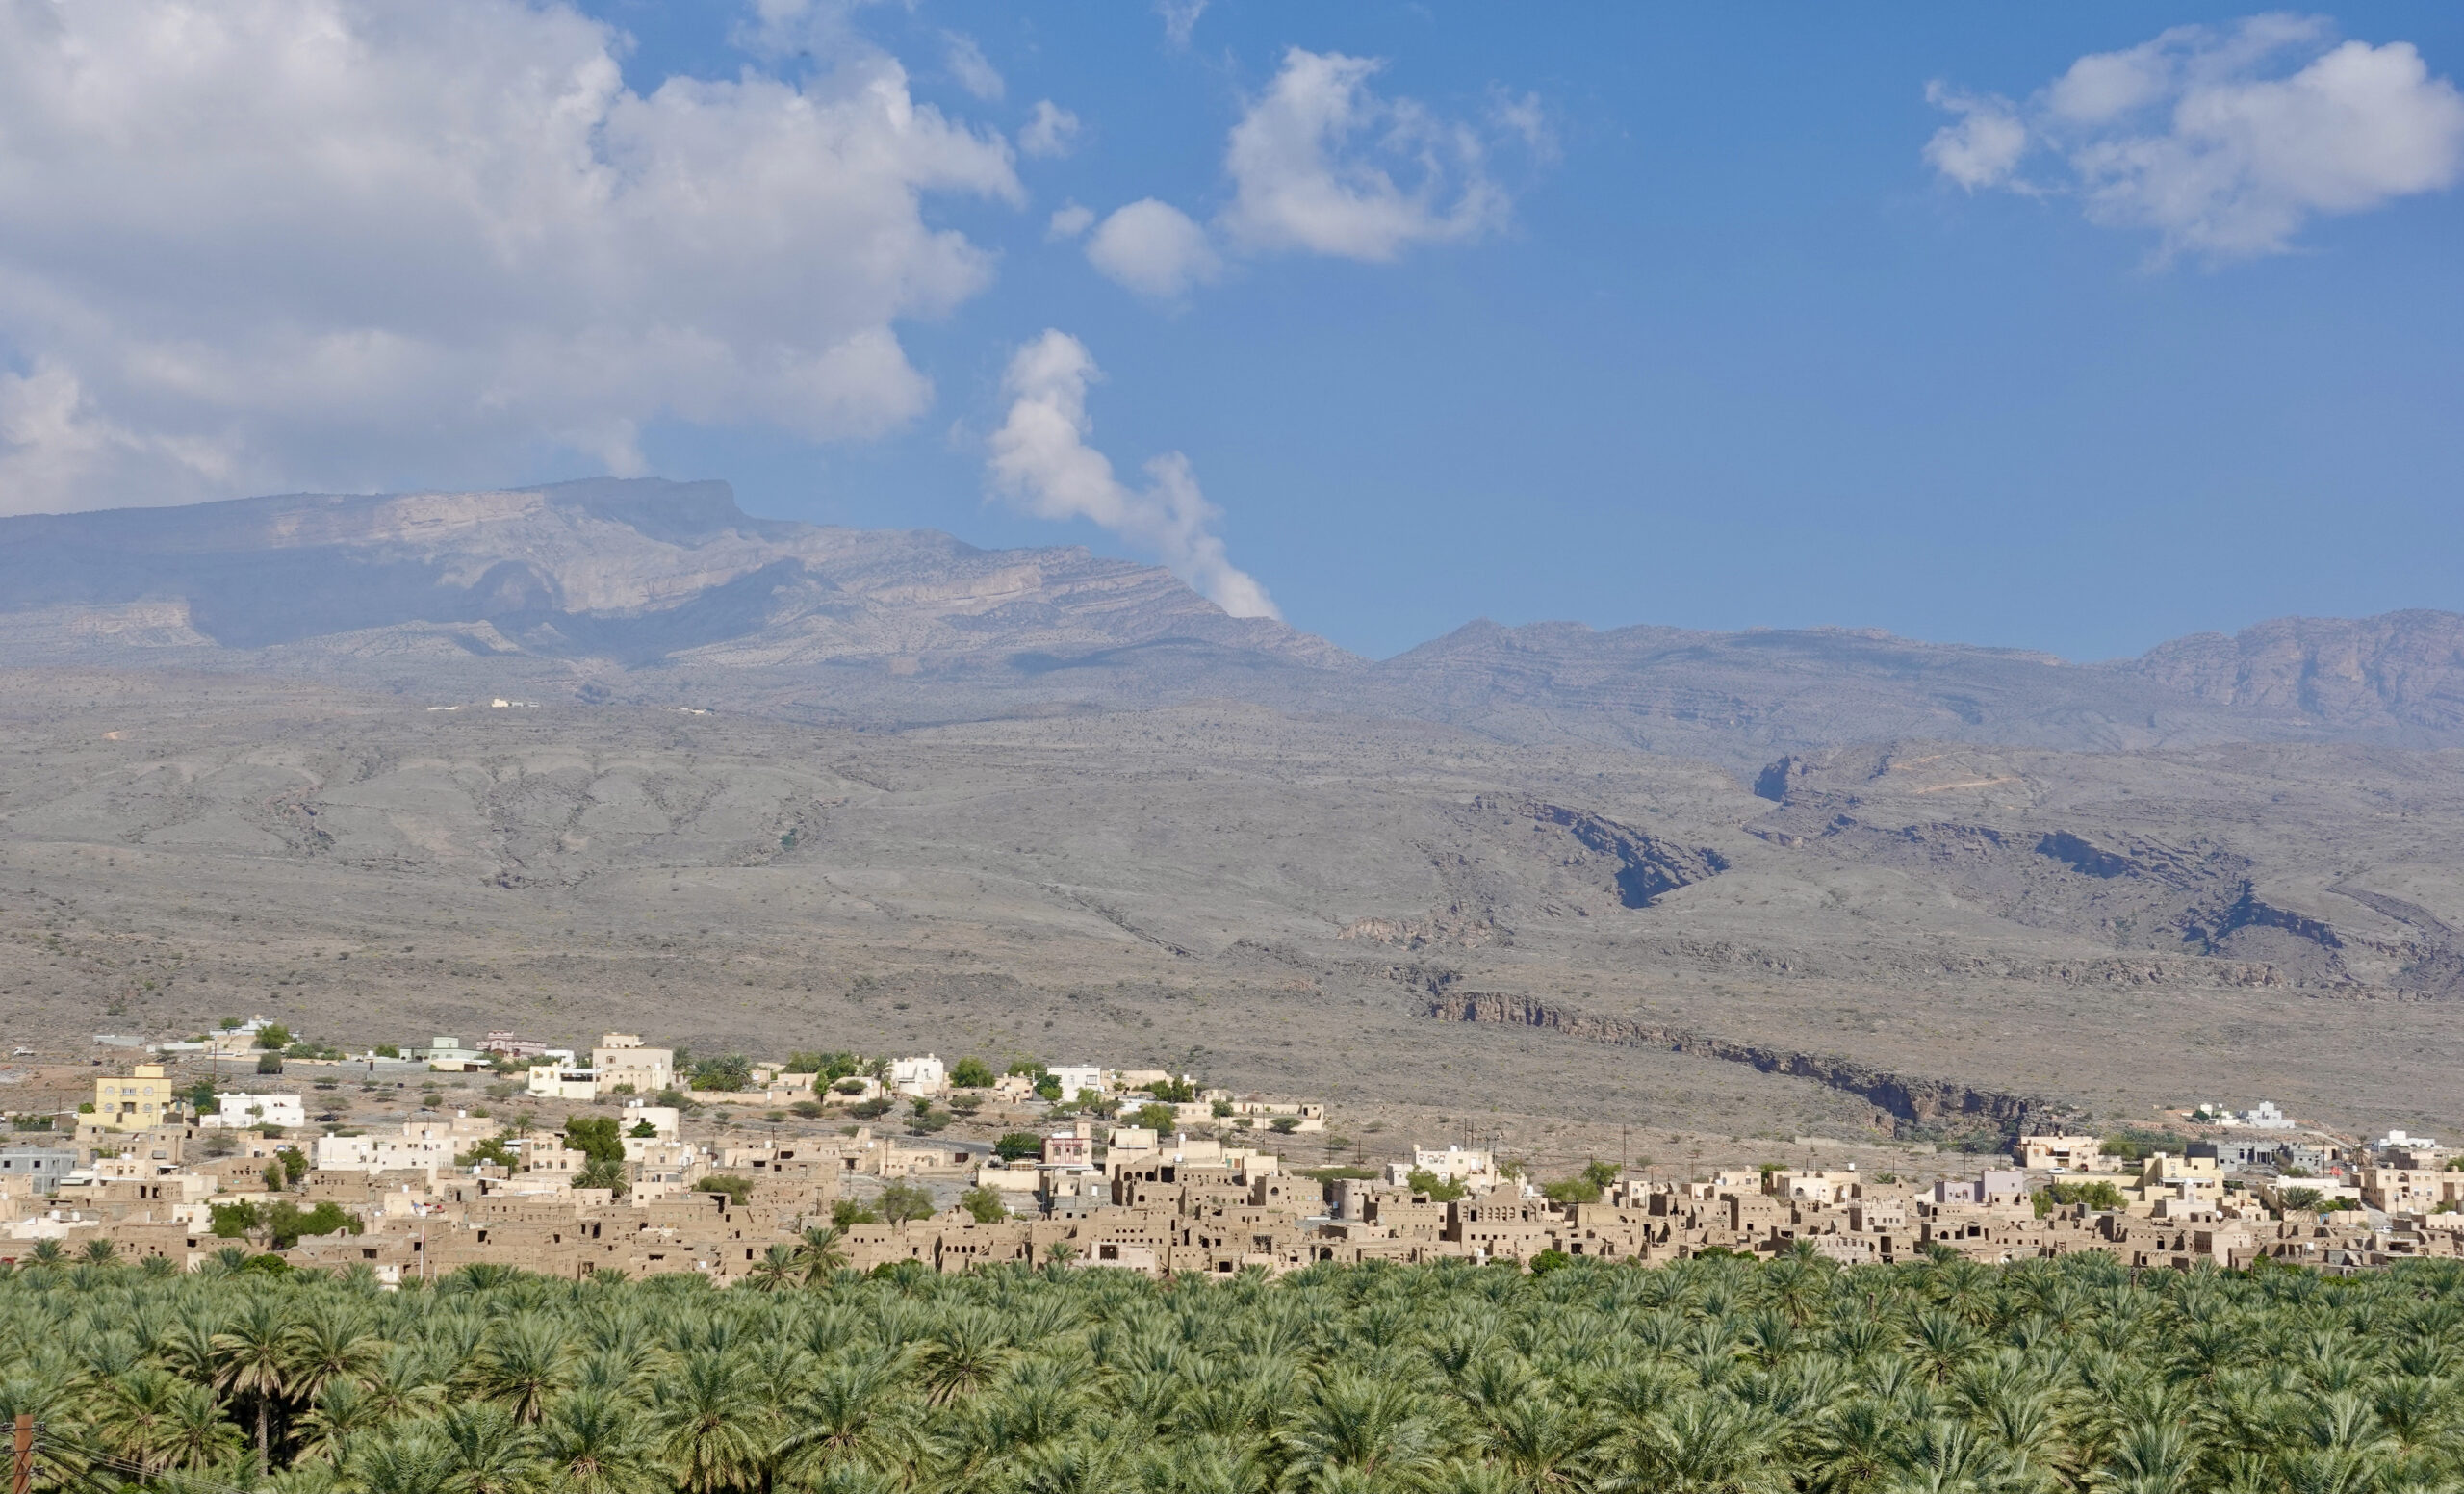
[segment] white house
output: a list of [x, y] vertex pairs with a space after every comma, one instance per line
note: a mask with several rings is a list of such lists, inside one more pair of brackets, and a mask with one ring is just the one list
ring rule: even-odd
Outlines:
[[1083, 1094], [1102, 1095], [1105, 1089], [1103, 1070], [1097, 1065], [1053, 1067], [1047, 1070], [1059, 1087], [1059, 1099], [1065, 1103], [1074, 1101]]
[[916, 1097], [930, 1097], [943, 1093], [947, 1088], [945, 1065], [930, 1053], [921, 1057], [910, 1057], [893, 1060], [890, 1071], [890, 1087], [897, 1093]]
[[532, 1097], [585, 1101], [595, 1098], [599, 1092], [599, 1073], [594, 1069], [575, 1067], [568, 1062], [529, 1066], [526, 1092]]
[[2254, 1128], [2267, 1129], [2294, 1129], [2296, 1122], [2281, 1112], [2275, 1104], [2270, 1101], [2263, 1101], [2242, 1115], [2241, 1123]]
[[255, 1094], [224, 1093], [217, 1095], [218, 1114], [200, 1118], [199, 1125], [210, 1127], [249, 1128], [267, 1124], [295, 1129], [307, 1123], [301, 1095], [295, 1094]]

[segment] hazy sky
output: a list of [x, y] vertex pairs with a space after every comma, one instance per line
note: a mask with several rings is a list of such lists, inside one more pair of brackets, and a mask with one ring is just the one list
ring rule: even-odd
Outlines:
[[729, 478], [755, 513], [865, 526], [936, 526], [986, 546], [1071, 542], [1168, 563], [1215, 599], [1383, 656], [1478, 617], [1724, 628], [1834, 623], [2100, 657], [2277, 614], [2464, 606], [2463, 8], [2442, 3], [2278, 13], [2193, 5], [1669, 7], [883, 4], [271, 0], [34, 1], [0, 9], [0, 512], [171, 502], [267, 491], [507, 485], [610, 470]]

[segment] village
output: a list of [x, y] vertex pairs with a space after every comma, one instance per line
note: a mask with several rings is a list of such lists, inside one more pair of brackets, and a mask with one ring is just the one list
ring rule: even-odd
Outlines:
[[[161, 1258], [179, 1270], [270, 1256], [291, 1267], [363, 1269], [394, 1288], [483, 1263], [565, 1277], [695, 1272], [722, 1284], [913, 1264], [942, 1274], [999, 1264], [1108, 1268], [1163, 1276], [1292, 1271], [1323, 1262], [1512, 1262], [1537, 1269], [1580, 1257], [1649, 1265], [1714, 1253], [1881, 1265], [1947, 1255], [1993, 1264], [2096, 1250], [2138, 1268], [2248, 1268], [2262, 1260], [2347, 1274], [2423, 1256], [2464, 1257], [2464, 1155], [2399, 1131], [2360, 1145], [2304, 1129], [2265, 1102], [2244, 1113], [2205, 1104], [2177, 1114], [2197, 1136], [2171, 1149], [2084, 1134], [2020, 1134], [2003, 1164], [1920, 1185], [1885, 1172], [1763, 1164], [1668, 1176], [1597, 1161], [1573, 1177], [1542, 1181], [1479, 1145], [1412, 1146], [1375, 1164], [1288, 1169], [1273, 1146], [1326, 1129], [1322, 1104], [1234, 1095], [1164, 1070], [837, 1054], [701, 1059], [613, 1032], [587, 1050], [554, 1048], [507, 1034], [344, 1054], [258, 1017], [100, 1069], [73, 1112], [16, 1114], [0, 1158], [0, 1259]], [[998, 1140], [941, 1136], [960, 1118]]]

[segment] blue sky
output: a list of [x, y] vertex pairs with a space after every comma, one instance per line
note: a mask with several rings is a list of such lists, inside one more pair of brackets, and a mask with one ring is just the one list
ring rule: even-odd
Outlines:
[[[897, 61], [908, 97], [1011, 152], [1012, 185], [921, 189], [914, 213], [973, 246], [973, 282], [878, 311], [925, 393], [841, 420], [775, 415], [740, 368], [701, 402], [673, 389], [542, 399], [532, 425], [470, 438], [506, 482], [584, 474], [632, 456], [647, 472], [730, 478], [753, 512], [850, 526], [935, 526], [988, 547], [1072, 542], [1252, 580], [1293, 624], [1382, 657], [1478, 617], [1720, 628], [1833, 624], [2103, 657], [2273, 615], [2463, 606], [2463, 216], [2446, 104], [2464, 66], [2464, 9], [2422, 4], [2301, 13], [2262, 35], [2245, 8], [2149, 5], [1513, 8], [1208, 4], [1178, 47], [1143, 7], [1015, 7], [927, 0], [817, 17], [781, 0], [766, 37], [741, 8], [599, 0], [587, 12], [625, 37], [624, 84], [646, 98], [673, 78], [774, 78], [825, 93], [859, 56]], [[1421, 219], [1366, 258], [1244, 213], [1226, 151], [1292, 66], [1292, 50], [1379, 62], [1353, 96], [1371, 122], [1328, 147], [1342, 163], [1417, 179], [1380, 137], [1438, 163]], [[1078, 203], [1096, 219], [1148, 197], [1178, 210], [1211, 267], [1174, 293], [1139, 294], [1090, 261], [1093, 229], [1056, 238], [1053, 213]], [[390, 488], [477, 477], [396, 431], [334, 456], [287, 407], [238, 472]], [[2193, 212], [2149, 157], [2180, 134], [2168, 112], [2202, 86], [2250, 125], [2251, 155]], [[2099, 53], [2173, 69], [2138, 116], [2090, 116], [2052, 85]], [[23, 380], [69, 369], [101, 422], [105, 359], [0, 305], [0, 333]], [[2386, 111], [2322, 146], [2299, 114], [2299, 84], [2347, 41], [2360, 109]], [[1161, 520], [1141, 464], [1170, 451], [1220, 517]], [[130, 383], [125, 446], [186, 415]], [[1064, 152], [1018, 148], [1043, 100], [1076, 118]], [[1013, 360], [1051, 329], [1088, 359], [1030, 374]], [[1088, 498], [1054, 462], [1107, 456], [1119, 485]], [[1929, 141], [1967, 120], [1964, 154], [1928, 156]], [[629, 437], [558, 437], [616, 419]], [[2394, 42], [2415, 49], [2425, 75], [2407, 81]]]

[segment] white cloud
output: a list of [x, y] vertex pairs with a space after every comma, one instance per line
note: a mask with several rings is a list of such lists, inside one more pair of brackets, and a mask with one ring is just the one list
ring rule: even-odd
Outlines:
[[1055, 211], [1049, 219], [1046, 233], [1047, 241], [1057, 242], [1074, 239], [1085, 232], [1095, 219], [1091, 210], [1072, 200]]
[[615, 33], [563, 5], [519, 0], [84, 0], [75, 5], [0, 4], [0, 344], [22, 374], [0, 375], [0, 508], [14, 510], [179, 501], [254, 490], [496, 479], [547, 450], [573, 449], [616, 471], [639, 469], [638, 431], [650, 420], [764, 425], [811, 441], [873, 435], [913, 419], [932, 398], [893, 330], [900, 319], [941, 315], [987, 284], [990, 258], [962, 235], [925, 224], [919, 200], [933, 192], [1023, 200], [1006, 144], [915, 102], [895, 62], [859, 50], [801, 87], [752, 72], [724, 82], [672, 78], [645, 96], [621, 82]]
[[1186, 49], [1190, 44], [1195, 24], [1207, 8], [1208, 0], [1156, 0], [1155, 10], [1164, 21], [1168, 44], [1175, 50]]
[[1296, 249], [1367, 261], [1387, 261], [1414, 243], [1474, 238], [1504, 224], [1509, 199], [1486, 175], [1484, 142], [1471, 127], [1441, 120], [1413, 100], [1381, 98], [1368, 85], [1382, 62], [1292, 47], [1266, 93], [1253, 102], [1232, 132], [1226, 158], [1236, 196], [1219, 220], [1227, 232], [1246, 245], [1263, 249]]
[[[2160, 262], [2185, 252], [2220, 260], [2286, 251], [2311, 219], [2373, 210], [2400, 197], [2442, 190], [2464, 178], [2464, 94], [2430, 70], [2411, 43], [2337, 42], [2324, 20], [2264, 14], [2227, 27], [2177, 27], [2136, 48], [2083, 57], [2021, 107], [1936, 87], [1928, 96], [1963, 116], [1925, 147], [1928, 161], [1960, 186], [2061, 191], [2077, 196], [2091, 221], [2155, 233]], [[2050, 189], [2017, 174], [2025, 154], [2045, 151], [2064, 172]]]
[[980, 100], [998, 101], [1006, 92], [1006, 82], [989, 62], [974, 39], [961, 33], [944, 32], [945, 63], [951, 74], [967, 92]]
[[1156, 554], [1175, 574], [1234, 617], [1280, 617], [1266, 591], [1253, 578], [1230, 564], [1220, 538], [1210, 530], [1219, 512], [1202, 497], [1186, 457], [1172, 451], [1146, 463], [1147, 487], [1134, 491], [1117, 478], [1108, 458], [1086, 444], [1092, 427], [1085, 410], [1087, 386], [1101, 375], [1086, 348], [1073, 337], [1049, 329], [1013, 356], [1003, 387], [1012, 403], [1005, 423], [989, 439], [988, 474], [995, 491], [1039, 517], [1057, 521], [1083, 518]]
[[1220, 270], [1220, 261], [1202, 227], [1178, 209], [1149, 197], [1116, 210], [1095, 230], [1086, 245], [1087, 258], [1100, 272], [1140, 294], [1164, 300], [1179, 296], [1193, 285], [1214, 279]]
[[1039, 158], [1054, 158], [1067, 155], [1073, 147], [1081, 127], [1079, 118], [1075, 114], [1047, 99], [1037, 101], [1029, 121], [1019, 134], [1019, 149], [1027, 156]]
[[2028, 132], [2007, 100], [1958, 93], [1938, 83], [1928, 87], [1927, 100], [1960, 116], [1957, 123], [1938, 129], [1924, 148], [1925, 159], [1948, 179], [1969, 191], [2005, 184], [2013, 175], [2027, 147]]

